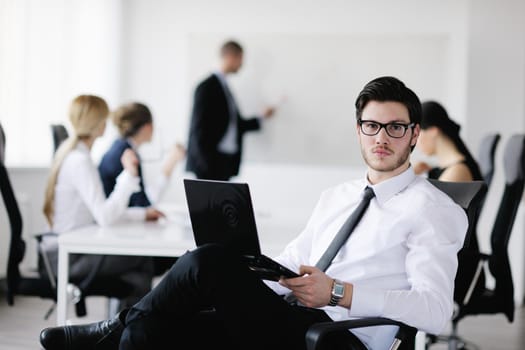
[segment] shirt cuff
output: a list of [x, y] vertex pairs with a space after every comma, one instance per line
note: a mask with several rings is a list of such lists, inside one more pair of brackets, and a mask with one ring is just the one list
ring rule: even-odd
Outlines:
[[377, 317], [382, 315], [384, 310], [386, 294], [386, 291], [380, 289], [360, 286], [354, 284], [353, 286], [352, 303], [349, 312], [349, 317]]
[[284, 295], [290, 292], [290, 289], [287, 288], [279, 284], [278, 282], [270, 280], [263, 280], [264, 283], [277, 294], [280, 295]]
[[116, 186], [127, 188], [132, 193], [140, 191], [140, 179], [138, 176], [134, 176], [127, 171], [128, 170], [123, 170], [118, 176], [116, 180]]
[[142, 207], [130, 207], [128, 208], [127, 208], [124, 215], [126, 219], [134, 221], [144, 221], [146, 218], [146, 208]]
[[166, 186], [169, 182], [171, 178], [166, 176], [162, 171], [161, 174], [159, 176], [158, 183], [158, 187], [162, 188]]

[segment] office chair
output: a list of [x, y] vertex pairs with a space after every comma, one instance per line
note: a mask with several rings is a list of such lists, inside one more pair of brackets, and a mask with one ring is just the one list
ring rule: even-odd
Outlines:
[[[54, 301], [44, 318], [48, 318], [53, 310], [56, 302], [56, 279], [47, 256], [41, 247], [41, 243], [44, 236], [54, 233], [45, 233], [36, 235], [38, 251], [39, 264], [43, 264], [46, 276], [39, 275], [31, 277], [22, 275], [19, 266], [25, 256], [26, 244], [22, 237], [23, 220], [8, 174], [3, 162], [0, 162], [0, 189], [5, 205], [10, 223], [11, 235], [8, 258], [7, 273], [7, 299], [8, 305], [14, 305], [14, 295], [37, 296]], [[96, 277], [96, 273], [102, 262], [102, 256], [97, 266], [92, 270], [89, 276], [81, 280], [73, 281], [72, 288], [76, 297], [76, 314], [80, 317], [86, 315], [85, 296], [105, 296], [109, 298], [122, 298], [128, 296], [131, 285], [121, 280]]]
[[487, 184], [489, 189], [491, 185], [495, 167], [494, 165], [494, 161], [496, 149], [500, 140], [500, 133], [490, 133], [483, 137], [481, 141], [479, 150], [478, 155], [478, 162], [484, 180]]
[[1, 125], [0, 123], [0, 161], [1, 163], [5, 163], [5, 142], [6, 144], [5, 134]]
[[52, 134], [54, 147], [54, 154], [58, 148], [63, 141], [67, 139], [69, 135], [68, 134], [67, 130], [64, 125], [60, 124], [52, 124], [51, 127]]
[[487, 264], [489, 273], [494, 277], [495, 283], [494, 288], [484, 287], [481, 293], [467, 295], [463, 301], [457, 305], [458, 308], [452, 319], [452, 331], [450, 335], [442, 337], [438, 340], [448, 342], [448, 349], [468, 349], [468, 343], [459, 336], [457, 331], [458, 323], [467, 316], [471, 315], [503, 313], [509, 322], [513, 322], [514, 316], [514, 289], [508, 254], [508, 244], [519, 205], [523, 194], [525, 181], [525, 134], [515, 134], [507, 142], [504, 152], [503, 161], [505, 176], [505, 185], [504, 190], [490, 236], [491, 254], [479, 253], [477, 273], [471, 282], [471, 287], [476, 284], [481, 271], [487, 272]]
[[[327, 349], [322, 342], [326, 335], [330, 333], [355, 328], [386, 325], [395, 325], [400, 327], [390, 348], [392, 350], [401, 349], [406, 350], [410, 350], [414, 349], [415, 339], [417, 329], [395, 320], [379, 317], [350, 320], [318, 323], [311, 326], [307, 332], [306, 337], [307, 350], [322, 350]], [[479, 214], [479, 208], [485, 197], [487, 192], [487, 186], [484, 181], [462, 182], [446, 182], [430, 179], [428, 181], [445, 193], [449, 195], [453, 200], [465, 210], [468, 220], [468, 228], [465, 237], [464, 247], [469, 244], [470, 236], [474, 229], [474, 224]]]

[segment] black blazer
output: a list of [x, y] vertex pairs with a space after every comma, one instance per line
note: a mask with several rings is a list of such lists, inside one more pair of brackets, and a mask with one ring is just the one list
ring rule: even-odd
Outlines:
[[[124, 139], [116, 139], [110, 148], [104, 155], [100, 163], [98, 168], [106, 196], [108, 197], [115, 187], [117, 176], [124, 170], [120, 159], [124, 151], [132, 146]], [[151, 205], [150, 201], [145, 193], [141, 167], [139, 161], [138, 172], [140, 179], [140, 191], [132, 194], [130, 197], [128, 207], [148, 207]]]
[[230, 120], [230, 114], [226, 95], [219, 79], [216, 75], [212, 74], [196, 87], [190, 127], [186, 163], [186, 170], [195, 173], [198, 178], [204, 178], [220, 180], [228, 179], [238, 174], [242, 155], [243, 141], [243, 134], [248, 131], [260, 129], [260, 124], [258, 118], [244, 119], [238, 112], [237, 117], [237, 138], [238, 152], [232, 156], [223, 153], [218, 150], [218, 146], [228, 127]]

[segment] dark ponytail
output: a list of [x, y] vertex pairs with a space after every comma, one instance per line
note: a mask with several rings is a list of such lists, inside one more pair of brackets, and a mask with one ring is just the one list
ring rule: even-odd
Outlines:
[[435, 101], [427, 101], [422, 103], [422, 114], [421, 127], [423, 130], [434, 126], [440, 129], [442, 133], [446, 135], [454, 144], [460, 153], [463, 154], [468, 165], [472, 172], [473, 180], [482, 180], [482, 175], [476, 160], [473, 157], [460, 136], [460, 125], [450, 119], [444, 107]]

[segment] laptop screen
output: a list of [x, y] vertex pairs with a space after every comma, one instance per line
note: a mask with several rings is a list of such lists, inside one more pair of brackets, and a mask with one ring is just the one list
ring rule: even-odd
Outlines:
[[231, 246], [243, 255], [260, 255], [260, 250], [253, 208], [248, 184], [231, 182], [189, 179], [184, 179], [184, 187], [195, 241], [197, 246], [209, 243], [217, 243]]

